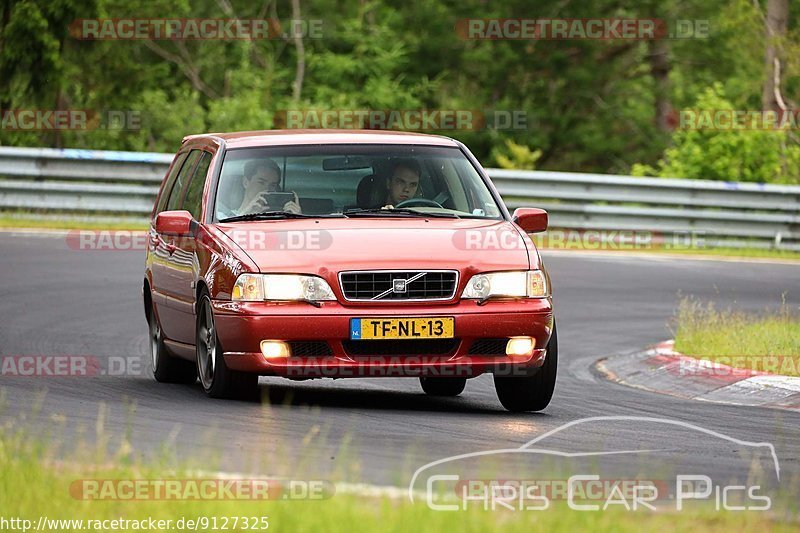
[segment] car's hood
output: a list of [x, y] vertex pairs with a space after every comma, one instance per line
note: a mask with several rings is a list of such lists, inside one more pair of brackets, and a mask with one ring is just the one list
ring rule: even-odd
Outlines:
[[221, 224], [216, 226], [237, 243], [253, 260], [262, 272], [303, 273], [326, 276], [348, 270], [381, 269], [456, 269], [465, 274], [485, 271], [538, 268], [538, 257], [529, 238], [510, 222], [493, 220], [418, 218], [420, 219], [366, 218], [343, 219], [299, 219]]

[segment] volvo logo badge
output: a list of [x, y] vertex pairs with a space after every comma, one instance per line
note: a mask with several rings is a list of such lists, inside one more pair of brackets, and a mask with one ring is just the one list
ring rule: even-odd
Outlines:
[[420, 272], [407, 279], [399, 278], [392, 278], [392, 286], [384, 291], [371, 298], [371, 300], [379, 300], [393, 293], [408, 294], [408, 285], [417, 280], [425, 276], [427, 272]]

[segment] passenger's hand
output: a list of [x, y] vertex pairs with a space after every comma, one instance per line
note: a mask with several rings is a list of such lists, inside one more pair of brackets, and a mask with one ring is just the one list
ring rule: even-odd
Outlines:
[[296, 192], [292, 191], [294, 195], [294, 201], [291, 201], [284, 204], [283, 209], [284, 211], [295, 214], [301, 214], [301, 208], [299, 203], [299, 199]]
[[386, 209], [390, 210], [394, 209], [394, 206], [390, 204], [386, 204], [388, 205], [384, 205], [381, 209]]
[[258, 195], [240, 209], [240, 214], [248, 214], [257, 213], [270, 210], [267, 198], [267, 191]]

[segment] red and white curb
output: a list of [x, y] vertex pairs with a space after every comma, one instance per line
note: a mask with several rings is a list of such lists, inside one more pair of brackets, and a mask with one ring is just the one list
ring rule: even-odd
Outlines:
[[800, 377], [791, 377], [750, 370], [735, 368], [727, 365], [689, 357], [675, 351], [673, 341], [666, 341], [638, 353], [605, 358], [595, 362], [595, 369], [606, 379], [632, 387], [679, 397], [712, 402], [750, 406], [757, 406], [800, 411]]

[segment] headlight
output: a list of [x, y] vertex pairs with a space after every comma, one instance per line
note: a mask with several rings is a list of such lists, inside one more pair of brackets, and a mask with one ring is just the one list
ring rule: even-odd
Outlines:
[[315, 276], [284, 274], [241, 274], [236, 281], [232, 293], [232, 299], [236, 301], [292, 300], [311, 301], [327, 301], [336, 299], [328, 283], [322, 278]]
[[516, 271], [479, 274], [473, 276], [467, 284], [462, 294], [462, 298], [469, 299], [485, 299], [495, 297], [538, 298], [545, 298], [549, 296], [549, 291], [544, 273], [538, 269], [529, 271]]

